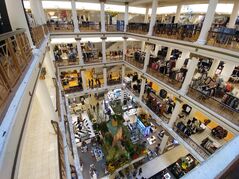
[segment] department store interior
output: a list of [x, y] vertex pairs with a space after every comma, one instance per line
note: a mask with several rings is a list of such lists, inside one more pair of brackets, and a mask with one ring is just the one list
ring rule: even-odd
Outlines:
[[0, 168], [0, 178], [71, 179], [197, 179], [205, 178], [214, 179], [239, 179], [239, 172], [239, 27], [239, 0], [231, 0], [87, 0], [2, 0], [0, 4]]

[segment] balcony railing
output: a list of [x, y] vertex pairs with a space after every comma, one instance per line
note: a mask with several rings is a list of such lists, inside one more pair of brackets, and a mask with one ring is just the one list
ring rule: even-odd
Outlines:
[[52, 124], [56, 134], [57, 134], [57, 140], [58, 152], [58, 156], [59, 162], [58, 160], [59, 165], [59, 169], [60, 179], [65, 179], [67, 174], [66, 175], [66, 170], [64, 154], [64, 150], [63, 139], [62, 135], [58, 122], [54, 121], [51, 121]]
[[199, 25], [193, 24], [181, 25], [183, 24], [156, 24], [154, 28], [154, 35], [156, 36], [168, 38], [180, 40], [189, 41], [193, 42], [197, 40], [199, 36], [201, 28], [200, 29]]
[[123, 60], [123, 52], [121, 51], [111, 51], [106, 53], [106, 57], [107, 61], [119, 61]]
[[48, 24], [49, 31], [52, 32], [73, 32], [74, 30], [74, 28], [72, 24]]
[[1, 90], [0, 97], [0, 113], [2, 114], [3, 111], [6, 106], [8, 97], [9, 97], [10, 93], [15, 87], [26, 67], [30, 61], [32, 56], [31, 48], [27, 37], [24, 29], [19, 29], [21, 30], [18, 30], [7, 33], [0, 35], [0, 92]]
[[220, 100], [213, 97], [211, 97], [200, 91], [191, 87], [190, 88], [187, 95], [193, 99], [199, 102], [199, 103], [203, 103], [203, 105], [214, 111], [218, 114], [219, 114], [227, 119], [233, 123], [237, 125], [239, 125], [239, 111], [234, 109], [220, 101]]
[[142, 34], [147, 34], [149, 30], [149, 23], [129, 23], [127, 27], [127, 32], [137, 33]]
[[140, 61], [135, 59], [133, 55], [126, 55], [126, 56], [125, 60], [131, 64], [138, 68], [143, 69], [144, 65], [144, 60]]
[[117, 79], [108, 79], [107, 81], [107, 85], [111, 86], [121, 84], [122, 82], [123, 81], [119, 78]]
[[39, 48], [40, 44], [41, 44], [44, 38], [45, 33], [44, 32], [45, 29], [48, 29], [45, 27], [44, 29], [44, 26], [40, 25], [41, 26], [32, 27], [31, 30], [33, 41], [36, 47]]
[[147, 68], [147, 73], [151, 75], [152, 76], [153, 76], [161, 81], [163, 81], [163, 82], [177, 90], [179, 90], [181, 87], [183, 82], [179, 80], [174, 79], [176, 78], [176, 71], [174, 76], [172, 73], [172, 75], [160, 73], [159, 71], [154, 69], [150, 67]]
[[109, 25], [111, 24], [106, 24], [106, 31], [109, 32], [117, 32], [118, 30], [117, 31], [117, 26], [118, 25], [114, 24]]
[[[223, 48], [235, 50], [239, 50], [239, 31], [234, 30], [236, 29], [221, 28], [222, 30], [218, 29], [219, 30], [213, 30], [209, 31], [209, 33], [207, 41], [207, 45], [210, 45]], [[226, 29], [224, 30], [222, 29]]]
[[79, 25], [79, 27], [80, 31], [83, 32], [100, 32], [100, 25], [98, 24], [87, 22], [89, 23], [86, 22]]

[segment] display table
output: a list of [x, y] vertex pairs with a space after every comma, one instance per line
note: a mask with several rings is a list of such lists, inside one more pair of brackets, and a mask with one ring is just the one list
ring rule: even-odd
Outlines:
[[96, 161], [98, 161], [102, 160], [104, 155], [101, 149], [97, 148], [94, 148], [93, 151], [94, 155], [96, 159]]
[[154, 136], [152, 136], [148, 138], [147, 139], [148, 142], [150, 146], [151, 145], [155, 143], [156, 143], [156, 137]]

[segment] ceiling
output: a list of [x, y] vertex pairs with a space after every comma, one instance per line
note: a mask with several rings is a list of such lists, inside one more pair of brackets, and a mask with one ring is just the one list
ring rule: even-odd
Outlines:
[[[210, 1], [208, 0], [158, 0], [159, 7], [160, 6], [167, 6], [181, 4], [185, 5], [188, 4], [206, 4]], [[130, 6], [148, 7], [151, 7], [152, 3], [152, 0], [106, 0], [106, 3], [111, 4], [117, 4], [121, 5], [126, 3], [124, 2], [128, 2]], [[75, 0], [81, 2], [86, 2], [99, 3], [99, 0]], [[233, 0], [219, 0], [219, 3], [232, 3], [235, 1]], [[57, 1], [72, 1], [70, 0], [54, 0]], [[42, 0], [45, 1], [55, 1], [53, 0]]]

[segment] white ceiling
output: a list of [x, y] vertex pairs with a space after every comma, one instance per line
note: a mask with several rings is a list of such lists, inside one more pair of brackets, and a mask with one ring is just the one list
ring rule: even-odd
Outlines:
[[[178, 4], [207, 4], [209, 0], [158, 0], [159, 6], [177, 5]], [[121, 5], [125, 3], [125, 2], [129, 2], [130, 5], [134, 6], [147, 7], [151, 7], [152, 1], [153, 0], [106, 0], [106, 3], [111, 4], [121, 4]], [[84, 2], [90, 2], [99, 3], [99, 0], [77, 0], [75, 1]], [[219, 0], [220, 3], [232, 3], [235, 1], [233, 0]], [[57, 1], [72, 1], [70, 0], [54, 0]], [[55, 1], [53, 0], [43, 0], [46, 1]]]

